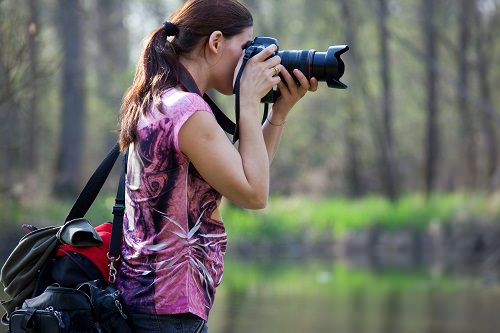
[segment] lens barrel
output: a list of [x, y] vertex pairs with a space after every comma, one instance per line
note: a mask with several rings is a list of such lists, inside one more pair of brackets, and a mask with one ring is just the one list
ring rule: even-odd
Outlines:
[[346, 89], [348, 86], [341, 82], [340, 79], [344, 73], [345, 66], [340, 56], [349, 49], [347, 45], [337, 45], [335, 46], [330, 46], [326, 52], [318, 52], [314, 50], [289, 50], [279, 51], [278, 54], [281, 59], [281, 64], [291, 73], [296, 68], [300, 70], [308, 79], [314, 77], [319, 81], [326, 81], [329, 88]]

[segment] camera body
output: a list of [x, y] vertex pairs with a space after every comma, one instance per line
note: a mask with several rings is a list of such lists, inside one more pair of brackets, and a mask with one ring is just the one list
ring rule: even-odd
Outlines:
[[[270, 57], [278, 55], [279, 44], [277, 39], [272, 37], [256, 37], [253, 41], [249, 41], [245, 47], [245, 51], [244, 58], [248, 60], [262, 51], [267, 47], [274, 44], [278, 47], [276, 51]], [[272, 89], [261, 99], [261, 103], [273, 103], [279, 98], [280, 94], [278, 90]]]
[[[330, 46], [326, 52], [318, 52], [314, 50], [288, 50], [280, 51], [276, 50], [272, 56], [278, 55], [281, 59], [281, 64], [286, 68], [288, 72], [292, 73], [295, 68], [299, 69], [309, 80], [314, 77], [319, 81], [325, 81], [330, 88], [345, 89], [348, 87], [339, 80], [345, 72], [345, 65], [340, 56], [349, 50], [348, 45], [337, 45], [335, 46]], [[259, 53], [270, 45], [274, 44], [279, 46], [277, 39], [272, 37], [264, 37], [260, 36], [245, 45], [245, 51], [244, 58], [247, 60]], [[265, 103], [274, 103], [281, 94], [276, 90], [271, 90], [261, 101]]]
[[[278, 41], [276, 38], [270, 37], [257, 37], [253, 40], [255, 41], [248, 42], [245, 46], [245, 53], [244, 57], [248, 59], [256, 55], [262, 51], [267, 47], [273, 44], [274, 44], [279, 47]], [[277, 49], [272, 56], [278, 55], [278, 49]]]

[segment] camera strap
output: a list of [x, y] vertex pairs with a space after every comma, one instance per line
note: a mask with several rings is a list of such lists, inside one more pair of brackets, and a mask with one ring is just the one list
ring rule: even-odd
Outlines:
[[[197, 94], [203, 97], [205, 101], [210, 107], [219, 125], [226, 132], [233, 135], [233, 139], [236, 129], [236, 125], [231, 119], [226, 116], [213, 100], [206, 94], [202, 95], [196, 83], [186, 68], [180, 64], [180, 83], [189, 91]], [[234, 138], [232, 142], [235, 142]]]
[[[245, 52], [242, 62], [235, 80], [233, 91], [235, 95], [235, 117], [236, 121], [235, 124], [235, 128], [233, 136], [233, 144], [239, 139], [239, 127], [240, 105], [240, 80], [245, 67], [247, 63], [251, 56], [249, 52]], [[261, 124], [267, 119], [269, 107], [269, 103], [265, 103], [263, 116]]]
[[[233, 91], [235, 95], [235, 116], [236, 122], [233, 122], [217, 105], [207, 94], [202, 95], [196, 83], [186, 68], [181, 63], [179, 72], [180, 82], [188, 91], [200, 95], [210, 107], [219, 125], [224, 131], [233, 136], [232, 142], [235, 143], [239, 138], [239, 131], [240, 101], [240, 80], [245, 66], [249, 58], [245, 56], [236, 78]], [[265, 102], [264, 112], [262, 120], [262, 125], [267, 118], [269, 105], [269, 104]]]

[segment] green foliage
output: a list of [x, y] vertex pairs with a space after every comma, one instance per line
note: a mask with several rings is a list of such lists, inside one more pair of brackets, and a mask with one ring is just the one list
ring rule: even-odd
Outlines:
[[290, 198], [280, 197], [273, 198], [266, 209], [259, 211], [247, 211], [228, 204], [223, 206], [223, 215], [230, 237], [256, 240], [263, 239], [278, 239], [311, 237], [316, 239], [333, 235], [341, 235], [350, 230], [359, 230], [377, 225], [390, 229], [398, 229], [407, 228], [424, 229], [431, 223], [458, 222], [479, 217], [495, 218], [499, 211], [492, 198], [480, 194], [470, 195], [456, 193], [435, 195], [427, 200], [422, 196], [417, 194], [405, 196], [396, 202], [392, 202], [382, 196], [371, 196], [355, 200], [336, 198], [321, 200], [299, 197]]
[[[427, 200], [419, 194], [407, 195], [394, 203], [380, 196], [370, 196], [360, 199], [352, 200], [344, 198], [334, 198], [319, 200], [303, 197], [273, 197], [265, 210], [253, 211], [241, 209], [227, 202], [222, 204], [222, 215], [231, 241], [258, 241], [275, 240], [323, 239], [341, 235], [348, 231], [365, 229], [377, 225], [387, 229], [425, 229], [431, 223], [457, 223], [482, 218], [494, 219], [500, 216], [500, 205], [497, 197], [478, 194], [471, 195], [455, 193], [435, 195]], [[39, 226], [62, 223], [74, 202], [70, 200], [57, 200], [48, 196], [28, 205], [6, 198], [2, 200], [4, 207], [0, 214], [0, 226], [11, 227], [27, 223]], [[114, 203], [114, 194], [102, 194], [97, 199], [85, 217], [95, 225], [112, 219], [111, 209]]]

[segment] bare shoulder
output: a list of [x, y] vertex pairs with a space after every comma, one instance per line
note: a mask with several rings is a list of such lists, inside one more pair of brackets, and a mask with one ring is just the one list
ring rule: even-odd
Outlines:
[[208, 146], [218, 145], [217, 143], [223, 144], [229, 142], [228, 139], [218, 124], [215, 118], [211, 112], [207, 110], [200, 110], [192, 114], [189, 119], [184, 123], [179, 132], [179, 145], [182, 152], [189, 156], [192, 151], [208, 148]]

